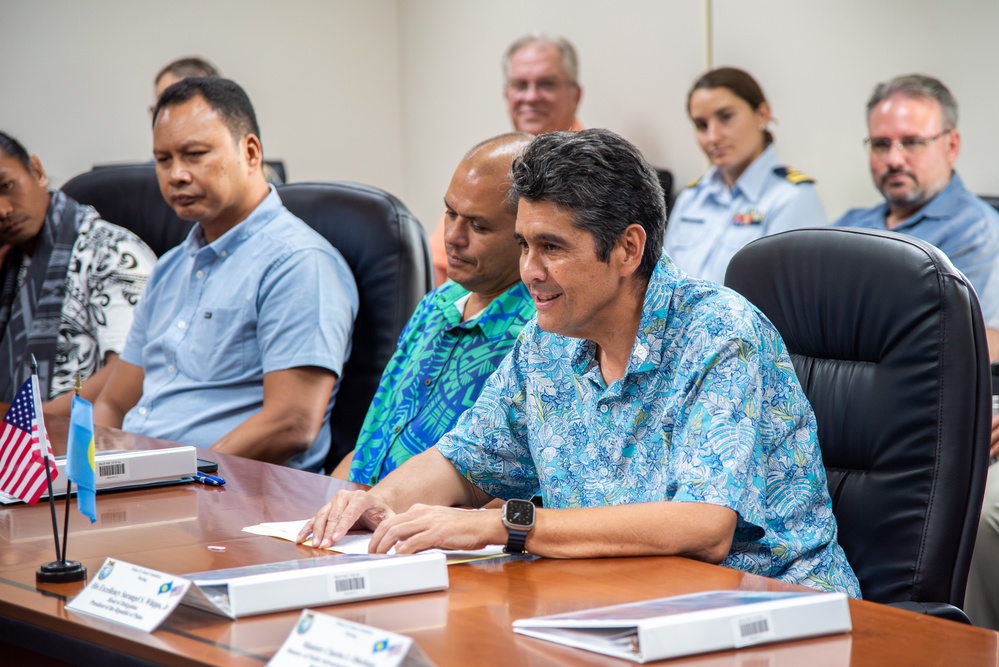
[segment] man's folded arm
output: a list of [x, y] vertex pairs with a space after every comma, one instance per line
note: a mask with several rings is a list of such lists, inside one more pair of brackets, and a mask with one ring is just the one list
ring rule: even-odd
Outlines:
[[[526, 549], [529, 553], [550, 558], [584, 558], [662, 555], [676, 555], [719, 564], [730, 552], [737, 520], [737, 513], [730, 508], [704, 503], [680, 502], [651, 502], [646, 503], [567, 509], [538, 509], [534, 527], [527, 536]], [[434, 547], [449, 549], [474, 549], [507, 542], [508, 532], [501, 519], [501, 509], [491, 509], [473, 513], [431, 505], [415, 505], [407, 511], [389, 516], [377, 526], [372, 542], [373, 551], [385, 552], [394, 546], [397, 553], [411, 553]]]
[[121, 428], [125, 414], [141, 399], [144, 376], [144, 372], [142, 368], [120, 359], [110, 367], [111, 372], [94, 404], [94, 423], [117, 428]]
[[535, 527], [528, 536], [526, 549], [531, 553], [554, 558], [576, 558], [657, 555], [679, 555], [718, 564], [729, 554], [738, 517], [733, 509], [713, 504], [689, 502], [652, 502], [646, 503], [576, 509], [538, 510]]
[[274, 463], [284, 463], [295, 455], [308, 450], [319, 434], [336, 377], [333, 371], [325, 368], [306, 366], [268, 372], [263, 377], [263, 408], [212, 445], [213, 450]]

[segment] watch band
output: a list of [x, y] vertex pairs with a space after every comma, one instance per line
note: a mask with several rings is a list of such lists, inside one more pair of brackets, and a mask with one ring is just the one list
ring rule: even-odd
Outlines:
[[504, 551], [507, 553], [527, 553], [525, 548], [528, 531], [515, 530], [511, 528], [508, 528], [508, 540]]

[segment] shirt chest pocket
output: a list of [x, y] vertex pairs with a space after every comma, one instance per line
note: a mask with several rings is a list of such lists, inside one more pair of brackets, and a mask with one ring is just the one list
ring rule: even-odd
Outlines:
[[707, 230], [707, 226], [703, 218], [692, 216], [682, 216], [675, 219], [671, 219], [668, 224], [672, 227], [670, 243], [671, 247], [678, 249], [684, 249], [699, 245], [707, 244], [710, 241], [706, 238]]
[[236, 307], [226, 307], [200, 311], [191, 323], [186, 343], [181, 346], [186, 352], [178, 357], [178, 364], [187, 375], [199, 381], [207, 382], [237, 378], [248, 371], [254, 344], [255, 323], [247, 316], [245, 309]]

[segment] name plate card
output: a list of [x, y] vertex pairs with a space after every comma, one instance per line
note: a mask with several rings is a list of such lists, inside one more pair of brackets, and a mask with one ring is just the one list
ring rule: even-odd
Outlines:
[[188, 580], [121, 561], [108, 558], [99, 571], [82, 591], [67, 605], [65, 609], [99, 617], [147, 632], [155, 630], [180, 603], [191, 584]]
[[433, 667], [433, 663], [427, 658], [411, 638], [373, 627], [347, 621], [340, 618], [306, 609], [301, 614], [293, 630], [278, 651], [268, 663], [268, 667]]

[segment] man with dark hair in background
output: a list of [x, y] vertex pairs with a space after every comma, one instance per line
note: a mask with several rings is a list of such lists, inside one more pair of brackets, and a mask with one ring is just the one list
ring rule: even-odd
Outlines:
[[68, 415], [77, 374], [85, 380], [81, 394], [92, 401], [102, 389], [124, 345], [136, 305], [157, 259], [151, 250], [132, 232], [104, 221], [92, 207], [78, 203], [60, 191], [48, 191], [48, 179], [38, 156], [30, 155], [19, 141], [0, 131], [0, 401], [11, 402], [18, 388], [31, 373], [32, 355], [37, 359], [40, 390], [47, 413]]
[[328, 420], [336, 383], [347, 355], [359, 298], [354, 279], [343, 258], [329, 243], [287, 210], [262, 174], [263, 151], [254, 111], [245, 91], [232, 81], [213, 77], [184, 79], [163, 91], [153, 115], [153, 152], [162, 195], [181, 219], [197, 222], [184, 243], [165, 254], [154, 271], [115, 372], [95, 405], [95, 421], [125, 430], [314, 471], [321, 470], [331, 441]]
[[[370, 551], [410, 553], [433, 547], [467, 550], [505, 542], [509, 551], [556, 557], [683, 555], [819, 589], [860, 595], [859, 586], [840, 546], [817, 441], [815, 419], [778, 332], [743, 297], [712, 283], [690, 279], [661, 253], [666, 216], [663, 193], [656, 174], [634, 146], [606, 129], [540, 134], [513, 165], [513, 193], [520, 198], [515, 229], [521, 248], [520, 274], [537, 307], [537, 320], [529, 323], [476, 402], [435, 447], [411, 459], [369, 491], [341, 491], [307, 523], [298, 540], [312, 536], [315, 546], [331, 546], [356, 524], [374, 530]], [[481, 507], [496, 498], [507, 499], [502, 509], [462, 510], [453, 506]], [[535, 510], [530, 499], [540, 492], [544, 508]]]
[[[188, 77], [220, 77], [221, 73], [213, 64], [200, 57], [191, 56], [177, 59], [169, 63], [158, 72], [154, 80], [154, 97], [157, 101], [162, 93], [170, 86]], [[155, 109], [155, 105], [151, 110]]]

